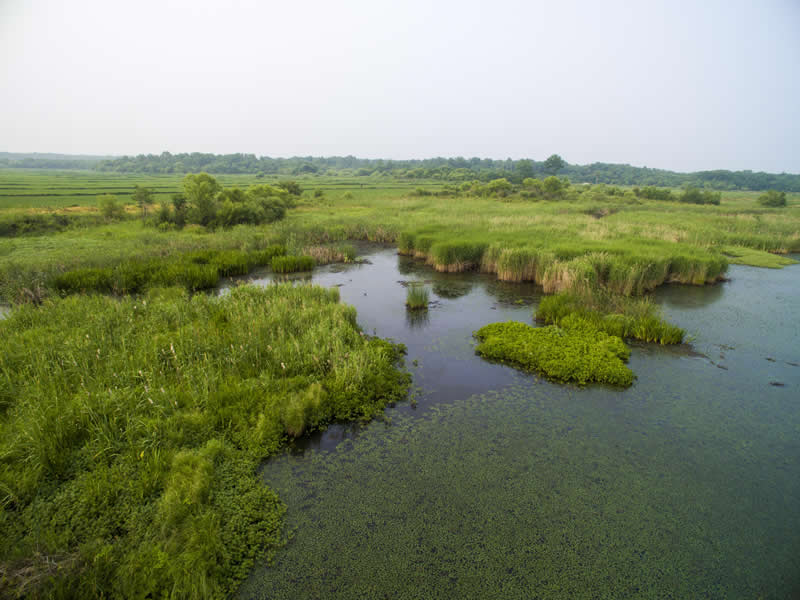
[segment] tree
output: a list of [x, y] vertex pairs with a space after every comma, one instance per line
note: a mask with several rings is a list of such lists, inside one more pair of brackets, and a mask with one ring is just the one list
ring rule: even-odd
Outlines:
[[505, 197], [513, 191], [513, 185], [505, 178], [499, 178], [491, 181], [486, 185], [486, 189], [489, 194], [501, 197]]
[[544, 163], [544, 168], [546, 172], [551, 175], [555, 175], [562, 169], [566, 166], [566, 162], [557, 154], [554, 154], [548, 157]]
[[132, 198], [141, 211], [143, 220], [146, 217], [148, 204], [149, 205], [153, 203], [153, 192], [152, 190], [137, 184], [135, 186]]
[[516, 174], [519, 180], [523, 180], [529, 178], [533, 178], [535, 173], [533, 163], [530, 159], [521, 159], [516, 164]]
[[563, 195], [565, 184], [562, 180], [554, 176], [549, 176], [543, 180], [542, 185], [543, 192], [549, 199], [554, 199]]
[[192, 206], [194, 214], [193, 222], [196, 222], [204, 226], [213, 225], [216, 214], [216, 197], [221, 192], [222, 188], [215, 178], [204, 172], [196, 174], [188, 174], [184, 177], [183, 184], [185, 196], [188, 201]]

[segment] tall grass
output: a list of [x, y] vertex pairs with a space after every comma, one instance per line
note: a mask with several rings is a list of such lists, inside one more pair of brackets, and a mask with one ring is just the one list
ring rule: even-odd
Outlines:
[[407, 287], [406, 305], [409, 310], [425, 310], [428, 308], [429, 300], [429, 292], [427, 288], [421, 285], [416, 285], [412, 284]]
[[401, 349], [383, 340], [365, 338], [356, 325], [354, 308], [338, 304], [338, 291], [306, 286], [277, 285], [262, 289], [240, 286], [224, 297], [188, 296], [178, 288], [155, 289], [141, 299], [76, 296], [46, 301], [41, 307], [20, 306], [0, 326], [0, 595], [42, 597], [222, 597], [230, 594], [258, 555], [280, 544], [283, 507], [277, 496], [260, 482], [255, 471], [260, 460], [278, 451], [287, 439], [332, 420], [368, 418], [407, 394], [408, 376], [394, 368]]
[[283, 274], [296, 272], [309, 271], [313, 270], [315, 263], [314, 257], [306, 256], [278, 256], [271, 259], [271, 267], [274, 272]]
[[546, 297], [542, 299], [536, 312], [536, 319], [544, 323], [557, 325], [566, 329], [584, 329], [588, 327], [615, 336], [665, 344], [678, 344], [683, 341], [685, 334], [684, 330], [663, 320], [656, 307], [649, 298], [629, 298], [595, 292], [581, 295], [562, 293]]

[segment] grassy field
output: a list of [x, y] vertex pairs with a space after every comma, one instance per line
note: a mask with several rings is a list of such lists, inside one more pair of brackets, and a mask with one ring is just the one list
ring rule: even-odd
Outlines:
[[[158, 597], [180, 588], [184, 597], [219, 597], [232, 591], [258, 553], [280, 544], [283, 507], [274, 493], [256, 483], [256, 465], [291, 438], [332, 420], [375, 417], [387, 403], [404, 397], [409, 380], [396, 366], [398, 348], [360, 335], [353, 309], [338, 304], [336, 291], [278, 286], [265, 291], [244, 287], [221, 299], [189, 292], [214, 286], [221, 275], [244, 274], [258, 265], [289, 272], [356, 258], [351, 240], [386, 242], [442, 271], [482, 270], [507, 281], [535, 281], [547, 292], [564, 292], [538, 317], [554, 325], [535, 329], [508, 324], [484, 336], [483, 355], [551, 374], [555, 380], [600, 381], [631, 385], [622, 336], [671, 343], [681, 341], [684, 332], [663, 323], [646, 300], [631, 299], [667, 282], [706, 284], [722, 279], [730, 262], [777, 268], [792, 261], [782, 254], [800, 251], [800, 197], [790, 196], [787, 208], [762, 208], [755, 193], [724, 193], [719, 206], [636, 199], [632, 191], [596, 186], [571, 186], [558, 200], [534, 200], [517, 193], [495, 197], [445, 188], [442, 184], [377, 177], [310, 177], [297, 179], [304, 191], [282, 221], [212, 230], [197, 225], [157, 227], [152, 216], [144, 220], [132, 204], [120, 218], [106, 219], [98, 210], [96, 196], [109, 193], [128, 203], [135, 184], [155, 189], [157, 202], [181, 190], [182, 177], [0, 170], [0, 273], [0, 302], [21, 305], [0, 322], [0, 570], [0, 593], [32, 595]], [[540, 335], [573, 339], [572, 353], [552, 365], [546, 352], [533, 361], [512, 352], [519, 344], [536, 346]], [[277, 182], [272, 177], [219, 176], [224, 187]], [[580, 362], [588, 346], [612, 370], [594, 372]], [[579, 300], [601, 290], [603, 298], [622, 298], [587, 309]], [[624, 307], [613, 320], [603, 316], [607, 305]]]
[[[206, 248], [252, 250], [278, 242], [298, 246], [292, 254], [305, 254], [318, 245], [349, 240], [372, 240], [396, 244], [402, 252], [423, 258], [442, 271], [481, 269], [509, 281], [535, 280], [549, 292], [576, 291], [599, 285], [619, 294], [639, 294], [667, 282], [706, 284], [724, 276], [727, 262], [779, 268], [790, 260], [780, 254], [800, 251], [800, 198], [791, 194], [787, 208], [775, 209], [759, 207], [756, 192], [724, 192], [721, 205], [692, 205], [635, 198], [630, 190], [617, 196], [606, 186], [575, 186], [559, 201], [533, 201], [515, 196], [500, 198], [445, 194], [441, 184], [400, 181], [382, 177], [310, 177], [297, 180], [305, 190], [297, 207], [281, 222], [261, 227], [239, 227], [211, 232], [195, 227], [163, 232], [137, 219], [136, 207], [128, 206], [128, 220], [108, 223], [99, 218], [95, 196], [112, 192], [125, 202], [136, 184], [148, 186], [165, 196], [180, 191], [180, 176], [144, 176], [88, 173], [1, 171], [0, 180], [0, 221], [38, 213], [83, 215], [59, 231], [0, 238], [1, 296], [5, 302], [16, 302], [19, 288], [36, 285], [46, 289], [57, 274], [82, 266], [107, 266], [132, 257], [147, 258]], [[223, 176], [218, 179], [226, 186], [244, 186], [273, 180], [251, 176]], [[419, 186], [433, 195], [417, 195]]]

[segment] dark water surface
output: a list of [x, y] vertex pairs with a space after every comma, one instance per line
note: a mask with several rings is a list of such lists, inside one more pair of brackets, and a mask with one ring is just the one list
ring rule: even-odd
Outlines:
[[[630, 390], [557, 385], [475, 357], [471, 332], [490, 322], [514, 319], [530, 323], [541, 290], [529, 285], [503, 284], [488, 276], [440, 274], [389, 249], [373, 250], [368, 257], [372, 264], [319, 268], [311, 279], [317, 284], [340, 287], [342, 301], [355, 305], [364, 330], [408, 345], [407, 365], [414, 377], [417, 400], [386, 411], [391, 422], [374, 422], [365, 427], [334, 426], [263, 466], [263, 478], [288, 505], [287, 524], [294, 535], [272, 565], [258, 564], [239, 592], [246, 598], [800, 598], [800, 358], [800, 265], [774, 270], [732, 266], [730, 282], [712, 287], [667, 286], [655, 294], [667, 317], [693, 335], [692, 349], [634, 344], [630, 364], [638, 379]], [[427, 281], [434, 302], [426, 316], [409, 317], [405, 309], [405, 281]]]

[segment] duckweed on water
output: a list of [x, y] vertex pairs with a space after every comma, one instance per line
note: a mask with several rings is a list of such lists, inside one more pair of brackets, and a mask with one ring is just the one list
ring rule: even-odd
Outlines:
[[387, 404], [405, 398], [410, 377], [395, 367], [401, 348], [385, 341], [365, 337], [357, 328], [355, 309], [338, 303], [338, 291], [308, 286], [277, 285], [262, 289], [242, 285], [223, 297], [189, 296], [178, 288], [154, 290], [144, 299], [77, 296], [45, 301], [41, 307], [20, 306], [0, 326], [0, 596], [61, 597], [222, 597], [232, 592], [260, 554], [279, 546], [284, 507], [276, 494], [259, 482], [255, 471], [260, 461], [280, 449], [286, 439], [333, 420], [371, 418]]
[[538, 372], [555, 381], [583, 383], [604, 383], [626, 387], [633, 383], [633, 372], [623, 364], [629, 358], [630, 350], [619, 337], [612, 336], [588, 326], [565, 329], [555, 326], [536, 328], [520, 322], [509, 321], [504, 323], [492, 323], [475, 332], [475, 336], [481, 342], [476, 348], [476, 352], [486, 359], [510, 363], [530, 371]]

